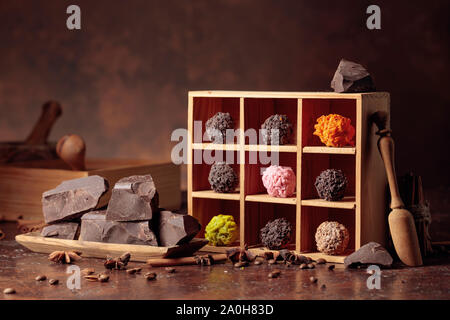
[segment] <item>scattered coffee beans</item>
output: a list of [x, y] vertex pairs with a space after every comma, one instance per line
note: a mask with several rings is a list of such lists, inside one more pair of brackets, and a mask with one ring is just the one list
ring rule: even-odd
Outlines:
[[302, 263], [299, 268], [302, 269], [307, 269], [308, 267], [308, 265], [304, 263]]
[[271, 278], [276, 278], [280, 276], [281, 272], [280, 270], [274, 270], [268, 274], [268, 277]]
[[13, 288], [8, 288], [4, 289], [3, 293], [6, 294], [15, 294], [16, 292], [17, 291]]
[[322, 258], [320, 258], [315, 262], [318, 264], [325, 264], [326, 262], [326, 260]]
[[48, 278], [44, 275], [39, 275], [34, 279], [37, 281], [44, 281]]
[[108, 282], [109, 280], [109, 276], [105, 274], [100, 274], [98, 277], [98, 281], [101, 282]]
[[317, 283], [318, 279], [313, 276], [312, 275], [309, 279], [311, 283]]
[[92, 268], [86, 268], [82, 270], [82, 274], [85, 275], [90, 275], [95, 273], [95, 270]]
[[59, 284], [59, 280], [57, 279], [50, 279], [49, 282], [50, 285], [58, 285]]
[[322, 284], [321, 287], [322, 290], [326, 289], [326, 285], [324, 284]]
[[148, 272], [150, 273], [147, 273], [143, 276], [145, 277], [147, 281], [155, 280], [157, 276], [156, 273], [152, 272]]
[[329, 270], [331, 271], [335, 269], [335, 265], [329, 265], [328, 267], [328, 271]]
[[143, 268], [131, 268], [133, 269], [128, 269], [125, 271], [129, 274], [133, 274], [140, 273], [142, 269]]
[[254, 264], [256, 265], [260, 265], [264, 262], [263, 261], [259, 259], [255, 261]]
[[307, 265], [308, 269], [314, 269], [315, 267], [316, 266], [312, 263], [310, 263]]
[[275, 259], [270, 259], [269, 261], [268, 259], [268, 264], [272, 265], [276, 263]]
[[240, 262], [236, 262], [234, 265], [234, 267], [238, 268], [245, 267], [248, 265], [248, 262], [244, 261], [238, 261]]

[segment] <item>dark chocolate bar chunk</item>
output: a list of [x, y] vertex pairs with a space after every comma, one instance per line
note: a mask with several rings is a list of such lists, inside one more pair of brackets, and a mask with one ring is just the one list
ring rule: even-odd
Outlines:
[[344, 259], [344, 263], [346, 267], [352, 267], [360, 265], [378, 265], [382, 267], [392, 267], [393, 259], [387, 250], [379, 244], [375, 242], [369, 242], [361, 247], [356, 251]]
[[73, 222], [68, 222], [66, 223], [60, 223], [47, 226], [42, 229], [41, 234], [44, 237], [50, 237], [54, 238], [72, 240], [76, 240], [79, 233], [79, 223]]
[[197, 219], [191, 216], [186, 214], [174, 213], [170, 211], [161, 210], [158, 214], [158, 221], [153, 221], [153, 223], [158, 225], [158, 236], [160, 245], [165, 247], [179, 245], [191, 241], [200, 230], [201, 226]]
[[132, 244], [158, 246], [158, 244], [156, 236], [150, 228], [149, 221], [122, 222], [106, 220], [106, 216], [105, 211], [94, 211], [84, 215], [81, 220], [81, 230], [79, 240], [123, 244]]
[[362, 65], [343, 59], [342, 59], [339, 64], [337, 69], [331, 82], [331, 86], [335, 92], [341, 93], [346, 92], [346, 93], [365, 92], [376, 91], [374, 83], [369, 73]]
[[97, 176], [90, 176], [82, 178], [64, 181], [54, 189], [44, 192], [42, 198], [44, 218], [46, 224], [50, 224], [77, 219], [87, 211], [94, 209], [98, 204], [100, 198], [108, 189], [108, 183], [103, 177]]
[[157, 191], [151, 175], [146, 175], [142, 176], [133, 176], [121, 179], [115, 185], [112, 191], [112, 195], [106, 213], [106, 220], [117, 221], [133, 221], [148, 220], [152, 219], [153, 212], [157, 210], [159, 204], [159, 200]]

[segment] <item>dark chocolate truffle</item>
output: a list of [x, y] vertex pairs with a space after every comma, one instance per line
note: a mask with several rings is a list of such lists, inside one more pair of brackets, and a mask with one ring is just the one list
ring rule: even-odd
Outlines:
[[260, 232], [261, 240], [262, 244], [266, 247], [272, 250], [278, 250], [286, 247], [290, 240], [291, 236], [292, 228], [291, 223], [284, 218], [280, 218], [269, 222], [262, 228]]
[[233, 192], [238, 185], [239, 180], [237, 175], [231, 166], [223, 162], [219, 162], [212, 165], [209, 175], [208, 180], [213, 190], [220, 193], [226, 193]]
[[[206, 132], [208, 137], [212, 143], [225, 143], [227, 135], [227, 129], [234, 129], [234, 121], [229, 113], [217, 112], [214, 116], [207, 120], [205, 127], [206, 127]], [[230, 138], [233, 139], [233, 137]]]
[[264, 144], [281, 145], [288, 144], [291, 136], [293, 132], [293, 127], [286, 115], [275, 114], [267, 118], [261, 126], [262, 130], [262, 138]]
[[329, 201], [336, 201], [341, 200], [344, 196], [345, 191], [348, 184], [348, 181], [345, 175], [341, 170], [331, 169], [323, 170], [320, 175], [316, 178], [315, 185], [318, 194], [320, 198]]

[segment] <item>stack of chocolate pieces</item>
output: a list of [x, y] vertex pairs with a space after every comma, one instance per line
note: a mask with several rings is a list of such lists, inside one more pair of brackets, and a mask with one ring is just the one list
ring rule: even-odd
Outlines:
[[[190, 215], [176, 213], [158, 208], [159, 199], [155, 184], [151, 175], [125, 177], [118, 181], [115, 185], [107, 208], [97, 208], [99, 199], [108, 189], [106, 180], [99, 176], [77, 179], [64, 182], [58, 187], [43, 194], [43, 203], [45, 222], [50, 225], [43, 229], [42, 235], [66, 239], [112, 243], [160, 246], [176, 246], [191, 241], [201, 229], [199, 222]], [[104, 188], [99, 187], [103, 184]]]

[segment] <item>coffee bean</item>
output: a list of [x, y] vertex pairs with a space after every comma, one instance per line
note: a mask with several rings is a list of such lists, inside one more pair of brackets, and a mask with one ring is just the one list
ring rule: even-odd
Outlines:
[[276, 278], [280, 276], [281, 272], [282, 271], [275, 269], [277, 270], [274, 270], [268, 274], [268, 277], [271, 278]]
[[335, 269], [335, 265], [329, 265], [328, 268], [328, 270], [333, 271]]
[[50, 285], [58, 285], [59, 284], [59, 280], [57, 279], [50, 279], [49, 282]]
[[326, 285], [324, 284], [322, 284], [321, 288], [322, 290], [326, 289]]
[[166, 273], [175, 273], [176, 271], [176, 269], [172, 267], [167, 267], [164, 269], [168, 272]]
[[129, 274], [131, 274], [140, 273], [142, 269], [142, 268], [134, 268], [130, 269], [128, 269], [125, 271]]
[[259, 259], [255, 261], [254, 264], [256, 265], [260, 265], [264, 262], [263, 261]]
[[105, 274], [100, 274], [98, 277], [98, 281], [103, 282], [108, 282], [109, 280], [109, 276]]
[[148, 272], [150, 273], [147, 273], [143, 276], [145, 277], [147, 281], [155, 280], [157, 276], [157, 274], [153, 272]]
[[268, 260], [268, 264], [272, 265], [276, 263], [277, 262], [273, 259], [269, 259], [271, 260]]
[[315, 267], [316, 266], [312, 263], [310, 263], [307, 265], [308, 269], [314, 269]]
[[304, 263], [303, 263], [298, 267], [301, 269], [307, 269], [308, 267], [308, 265]]
[[44, 281], [48, 278], [44, 275], [39, 275], [34, 279], [37, 281]]
[[16, 292], [14, 288], [7, 288], [5, 289], [4, 289], [3, 293], [6, 294], [15, 294]]
[[320, 258], [315, 262], [318, 264], [325, 264], [326, 262], [326, 260], [322, 258]]
[[312, 276], [309, 278], [309, 279], [311, 283], [317, 283], [318, 279]]
[[86, 268], [82, 270], [82, 274], [86, 275], [90, 275], [95, 273], [95, 270], [92, 268]]
[[247, 262], [243, 261], [238, 261], [240, 262], [236, 262], [234, 265], [234, 267], [239, 268], [247, 266]]

